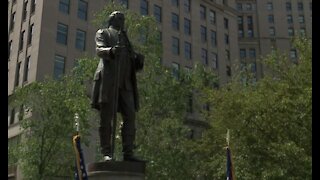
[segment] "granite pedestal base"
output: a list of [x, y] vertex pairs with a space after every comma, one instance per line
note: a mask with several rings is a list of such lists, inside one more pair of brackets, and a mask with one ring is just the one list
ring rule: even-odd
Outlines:
[[88, 164], [88, 178], [91, 180], [144, 180], [145, 178], [145, 169], [146, 165], [145, 162], [140, 162], [118, 161], [108, 161], [106, 162], [100, 162], [92, 163]]

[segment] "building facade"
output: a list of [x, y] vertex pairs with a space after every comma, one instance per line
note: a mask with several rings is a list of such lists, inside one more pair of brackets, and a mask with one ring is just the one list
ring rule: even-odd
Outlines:
[[[257, 79], [263, 77], [264, 67], [256, 60], [272, 51], [272, 46], [288, 52], [289, 57], [293, 59], [297, 56], [296, 50], [292, 48], [292, 36], [299, 34], [303, 34], [312, 39], [312, 0], [177, 0], [114, 0], [123, 4], [129, 9], [144, 15], [154, 16], [158, 22], [163, 49], [162, 61], [163, 65], [171, 67], [176, 70], [183, 69], [191, 69], [196, 62], [202, 63], [216, 73], [219, 77], [219, 84], [227, 83], [232, 78], [233, 64], [252, 64], [251, 69], [256, 75]], [[46, 76], [52, 76], [58, 78], [76, 65], [76, 59], [85, 55], [90, 56], [95, 56], [95, 45], [94, 38], [97, 28], [91, 24], [95, 13], [112, 0], [58, 0], [43, 1], [37, 0], [8, 0], [8, 96], [10, 96], [15, 88], [23, 86], [34, 81], [40, 81]], [[19, 116], [20, 109], [8, 109], [8, 142], [16, 142], [20, 134], [19, 125]], [[13, 179], [19, 179], [19, 174], [15, 168], [10, 168], [8, 174], [12, 174]], [[195, 136], [199, 135], [202, 127], [195, 126], [194, 130]], [[88, 163], [94, 157], [88, 157]], [[191, 119], [198, 117], [191, 115]]]

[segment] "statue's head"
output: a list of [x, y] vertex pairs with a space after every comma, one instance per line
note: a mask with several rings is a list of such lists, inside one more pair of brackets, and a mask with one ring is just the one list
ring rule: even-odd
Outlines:
[[108, 27], [111, 26], [119, 30], [124, 28], [124, 20], [125, 22], [124, 14], [121, 12], [119, 11], [115, 11], [111, 13], [109, 17], [109, 23]]

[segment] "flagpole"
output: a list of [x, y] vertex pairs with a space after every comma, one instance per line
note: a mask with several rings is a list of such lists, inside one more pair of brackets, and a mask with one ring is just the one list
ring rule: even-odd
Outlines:
[[229, 129], [227, 129], [226, 140], [227, 145], [226, 149], [227, 151], [227, 180], [236, 180], [236, 178], [234, 172], [234, 167], [231, 154], [230, 143], [230, 133]]
[[81, 166], [80, 163], [80, 155], [77, 148], [77, 140], [79, 137], [79, 117], [78, 113], [75, 113], [74, 120], [75, 118], [75, 125], [76, 133], [73, 138], [73, 142], [74, 148], [76, 155], [76, 163], [78, 175], [79, 180], [82, 180], [82, 172], [80, 166]]

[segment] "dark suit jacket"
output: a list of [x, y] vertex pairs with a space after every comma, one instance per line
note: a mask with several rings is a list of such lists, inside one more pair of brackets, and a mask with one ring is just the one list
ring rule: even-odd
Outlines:
[[[101, 103], [110, 101], [110, 99], [114, 97], [114, 88], [117, 77], [116, 70], [116, 63], [115, 58], [112, 52], [111, 53], [111, 48], [117, 45], [118, 39], [118, 31], [114, 29], [110, 28], [106, 28], [104, 29], [99, 29], [96, 34], [95, 40], [96, 44], [96, 51], [98, 56], [100, 57], [100, 61], [94, 75], [92, 92], [91, 101], [91, 106], [94, 108], [99, 110], [99, 104]], [[131, 60], [131, 78], [132, 87], [134, 98], [134, 103], [136, 111], [138, 111], [139, 107], [138, 93], [137, 86], [136, 76], [136, 72], [143, 68], [144, 56], [140, 54], [134, 53], [134, 56], [127, 56], [128, 60]]]

